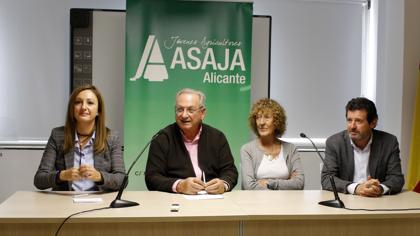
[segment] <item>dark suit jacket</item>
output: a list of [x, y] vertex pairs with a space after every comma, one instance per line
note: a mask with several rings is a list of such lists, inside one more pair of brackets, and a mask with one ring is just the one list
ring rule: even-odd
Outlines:
[[[172, 185], [177, 180], [195, 176], [195, 174], [192, 163], [184, 143], [181, 132], [177, 124], [173, 123], [162, 130], [160, 135], [152, 141], [149, 151], [148, 159], [145, 172], [146, 185], [149, 190], [155, 190], [168, 192], [172, 192]], [[202, 124], [202, 130], [198, 145], [198, 163], [200, 167], [205, 174], [208, 181], [214, 178], [218, 178], [227, 182], [231, 190], [237, 183], [238, 174], [230, 149], [229, 145], [223, 133], [207, 125]]]
[[[404, 177], [401, 170], [401, 166], [399, 145], [396, 137], [383, 131], [373, 130], [373, 135], [368, 166], [369, 172], [372, 178], [377, 179], [383, 184], [390, 188], [389, 194], [393, 194], [401, 192], [404, 184]], [[328, 138], [326, 142], [325, 161], [329, 169], [324, 166], [322, 172], [321, 178], [322, 188], [328, 190], [332, 190], [328, 175], [329, 174], [334, 175], [335, 184], [338, 192], [347, 193], [347, 186], [353, 182], [354, 170], [354, 152], [350, 142], [350, 138], [347, 131], [343, 131]]]
[[[74, 152], [63, 153], [64, 135], [64, 127], [53, 128], [42, 157], [40, 164], [34, 178], [34, 185], [39, 189], [43, 189], [52, 188], [52, 190], [61, 191], [71, 190], [72, 182], [65, 182], [58, 184], [56, 182], [56, 175], [57, 171], [72, 168], [74, 165]], [[111, 133], [107, 139], [107, 143], [108, 147], [106, 151], [100, 154], [94, 155], [94, 166], [101, 174], [103, 178], [103, 184], [97, 186], [100, 191], [113, 191], [118, 190], [125, 176], [125, 170], [120, 141], [118, 136]]]

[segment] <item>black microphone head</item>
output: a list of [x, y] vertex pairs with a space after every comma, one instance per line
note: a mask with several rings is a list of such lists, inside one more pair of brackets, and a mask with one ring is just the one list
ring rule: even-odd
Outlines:
[[304, 138], [308, 138], [307, 137], [304, 133], [300, 133], [300, 137]]

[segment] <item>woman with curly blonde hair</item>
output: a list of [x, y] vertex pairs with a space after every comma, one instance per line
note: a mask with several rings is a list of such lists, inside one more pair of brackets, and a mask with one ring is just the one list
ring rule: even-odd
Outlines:
[[247, 190], [264, 190], [268, 189], [275, 190], [299, 190], [304, 188], [304, 176], [299, 153], [293, 144], [282, 141], [279, 139], [284, 133], [286, 129], [286, 115], [282, 106], [272, 99], [264, 98], [256, 102], [253, 106], [248, 119], [250, 127], [257, 136], [257, 138], [242, 146], [241, 151], [242, 189]]

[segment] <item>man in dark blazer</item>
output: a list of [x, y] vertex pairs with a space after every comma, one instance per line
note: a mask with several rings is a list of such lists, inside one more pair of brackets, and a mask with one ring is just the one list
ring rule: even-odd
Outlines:
[[200, 192], [205, 192], [213, 194], [220, 194], [231, 190], [237, 183], [238, 174], [229, 145], [225, 136], [222, 132], [214, 128], [202, 123], [206, 113], [205, 102], [205, 96], [202, 92], [190, 89], [183, 89], [177, 93], [176, 97], [175, 114], [176, 123], [169, 125], [161, 131], [159, 135], [152, 141], [149, 152], [145, 173], [145, 179], [148, 190], [152, 190], [190, 194], [196, 194]]
[[321, 176], [322, 189], [332, 190], [328, 175], [334, 176], [335, 184], [339, 192], [359, 195], [369, 197], [378, 197], [384, 194], [395, 194], [401, 192], [404, 184], [404, 177], [401, 170], [401, 165], [399, 145], [396, 137], [388, 133], [373, 129], [377, 126], [378, 117], [375, 104], [368, 99], [360, 97], [350, 100], [346, 106], [347, 130], [335, 134], [328, 138], [326, 142], [325, 159], [326, 164], [323, 168]]

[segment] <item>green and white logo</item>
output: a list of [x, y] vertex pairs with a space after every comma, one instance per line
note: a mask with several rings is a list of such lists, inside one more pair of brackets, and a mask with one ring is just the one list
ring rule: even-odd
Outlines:
[[[174, 121], [174, 97], [181, 88], [189, 88], [201, 90], [207, 95], [205, 123], [220, 130], [225, 134], [236, 163], [239, 168], [241, 146], [248, 141], [249, 133], [247, 120], [250, 104], [250, 93], [252, 30], [252, 3], [208, 1], [127, 0], [126, 29], [126, 67], [124, 113], [124, 160], [130, 164], [138, 153], [138, 147], [150, 141], [153, 134]], [[143, 174], [147, 159], [143, 157], [131, 174], [128, 189], [147, 190]]]
[[[192, 39], [184, 39], [177, 35], [163, 41], [163, 47], [165, 55], [170, 53], [172, 59], [169, 68], [171, 70], [180, 70], [203, 71], [202, 80], [203, 83], [217, 84], [245, 84], [247, 71], [245, 65], [241, 48], [241, 41], [231, 41], [227, 39], [217, 40], [209, 40], [204, 36], [202, 40]], [[157, 39], [155, 35], [149, 35], [138, 66], [135, 76], [130, 78], [130, 81], [135, 81], [139, 79], [143, 76], [143, 78], [152, 82], [156, 81], [161, 82], [168, 79], [168, 72], [163, 59], [164, 58]], [[215, 51], [219, 51], [218, 55]]]
[[161, 51], [157, 40], [154, 35], [149, 35], [148, 39], [138, 66], [135, 76], [130, 78], [130, 81], [135, 81], [141, 78], [144, 74], [143, 78], [152, 81], [156, 81], [160, 82], [168, 79], [168, 75], [167, 70], [165, 66]]

